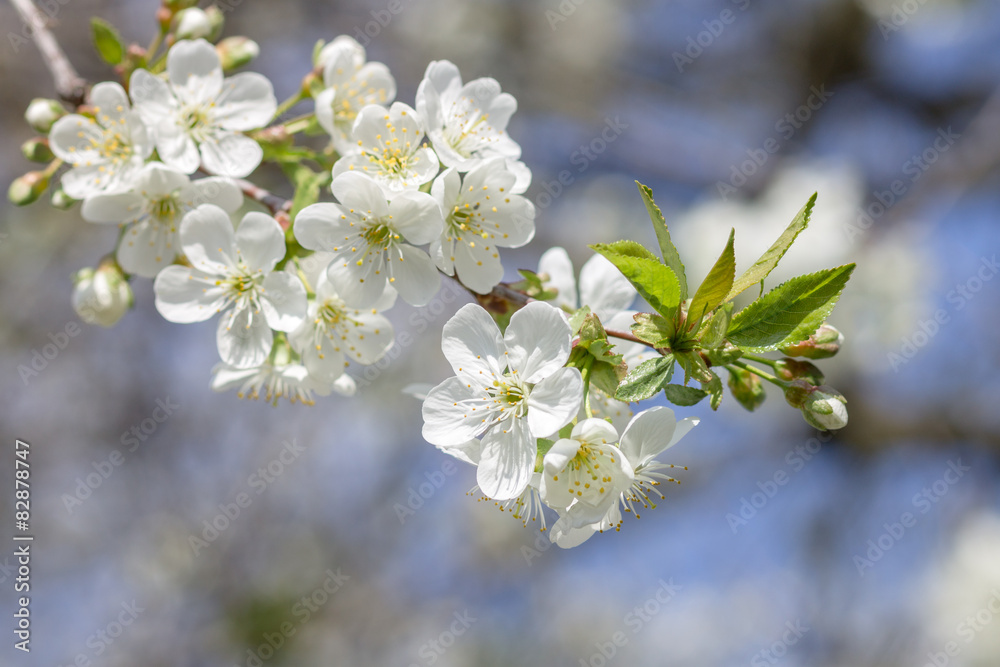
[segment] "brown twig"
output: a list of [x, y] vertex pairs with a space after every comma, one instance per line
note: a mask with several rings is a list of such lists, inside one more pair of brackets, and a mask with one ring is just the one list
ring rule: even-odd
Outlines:
[[49, 29], [44, 16], [31, 0], [9, 0], [24, 22], [32, 28], [32, 38], [39, 50], [47, 67], [52, 75], [56, 91], [61, 99], [75, 106], [81, 105], [85, 99], [88, 84], [77, 72]]
[[234, 179], [244, 195], [265, 206], [279, 222], [283, 229], [287, 230], [291, 224], [290, 212], [294, 202], [277, 195], [244, 179]]

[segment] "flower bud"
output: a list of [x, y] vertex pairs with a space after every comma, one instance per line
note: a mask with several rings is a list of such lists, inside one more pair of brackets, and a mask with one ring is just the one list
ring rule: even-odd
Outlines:
[[205, 11], [196, 7], [191, 7], [178, 12], [175, 17], [175, 35], [178, 40], [182, 40], [186, 39], [190, 40], [207, 38], [211, 35], [212, 27], [211, 21]]
[[163, 6], [167, 8], [170, 11], [177, 12], [187, 8], [193, 7], [198, 4], [198, 0], [163, 0]]
[[813, 359], [821, 359], [834, 356], [839, 350], [844, 341], [844, 335], [830, 324], [823, 324], [808, 340], [781, 349], [782, 353], [789, 356]]
[[223, 30], [225, 18], [223, 12], [214, 4], [205, 9], [205, 13], [211, 29], [207, 40], [214, 42], [218, 40]]
[[809, 362], [785, 358], [780, 360], [775, 363], [775, 372], [776, 376], [785, 381], [791, 381], [799, 379], [805, 380], [814, 385], [821, 385], [824, 380], [824, 376], [820, 369], [813, 364]]
[[734, 367], [729, 374], [728, 385], [734, 398], [748, 411], [753, 411], [765, 401], [766, 394], [760, 378], [753, 373]]
[[96, 270], [88, 268], [79, 271], [74, 277], [75, 285], [72, 300], [73, 308], [84, 322], [109, 327], [117, 323], [126, 312], [133, 306], [134, 298], [128, 282], [117, 263], [112, 260], [104, 260]]
[[50, 131], [52, 126], [56, 121], [67, 113], [65, 109], [60, 103], [55, 100], [42, 98], [35, 98], [29, 105], [25, 113], [25, 119], [30, 126], [38, 132], [46, 134]]
[[801, 409], [805, 420], [811, 425], [820, 430], [834, 430], [842, 428], [848, 424], [848, 414], [846, 406], [846, 398], [830, 386], [822, 386], [816, 388], [809, 396]]
[[793, 380], [785, 389], [785, 399], [792, 407], [801, 408], [806, 402], [811, 394], [817, 387], [804, 380]]
[[51, 202], [52, 206], [61, 210], [67, 210], [77, 203], [77, 200], [69, 196], [62, 188], [58, 188], [52, 193]]
[[234, 36], [222, 40], [216, 47], [223, 69], [228, 71], [248, 64], [259, 55], [259, 45], [254, 41], [244, 36]]
[[47, 138], [37, 137], [24, 142], [21, 147], [23, 156], [30, 161], [41, 163], [46, 163], [50, 162], [54, 159], [54, 155], [51, 150]]
[[27, 173], [13, 181], [8, 191], [8, 199], [14, 204], [20, 206], [24, 206], [32, 203], [37, 200], [49, 185], [49, 176], [40, 171], [33, 171]]

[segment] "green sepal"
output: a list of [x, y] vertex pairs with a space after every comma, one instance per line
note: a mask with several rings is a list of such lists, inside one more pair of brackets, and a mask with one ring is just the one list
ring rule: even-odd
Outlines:
[[91, 20], [91, 29], [93, 42], [102, 60], [111, 65], [119, 65], [123, 60], [126, 52], [126, 48], [119, 32], [110, 22], [94, 16]]

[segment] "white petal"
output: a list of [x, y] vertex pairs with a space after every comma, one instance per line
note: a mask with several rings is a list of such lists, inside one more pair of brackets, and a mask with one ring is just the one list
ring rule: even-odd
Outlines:
[[388, 257], [388, 270], [391, 277], [395, 279], [391, 284], [397, 291], [402, 299], [411, 305], [422, 306], [430, 302], [439, 289], [441, 280], [440, 275], [426, 252], [409, 245], [402, 245], [397, 247], [397, 255]]
[[219, 133], [214, 138], [203, 140], [199, 147], [202, 162], [208, 172], [221, 176], [240, 178], [247, 176], [254, 171], [263, 159], [263, 150], [257, 142], [249, 137], [241, 134]]
[[344, 237], [355, 234], [350, 225], [354, 218], [348, 219], [349, 210], [333, 203], [320, 203], [307, 206], [298, 213], [295, 219], [293, 229], [296, 240], [304, 247], [313, 250], [331, 251], [345, 242]]
[[601, 255], [595, 254], [582, 267], [580, 277], [580, 305], [587, 305], [604, 322], [619, 312], [628, 309], [638, 296], [636, 290], [614, 265]]
[[487, 294], [503, 279], [504, 271], [503, 266], [494, 247], [481, 242], [473, 247], [469, 243], [462, 241], [454, 244], [454, 266], [459, 278], [465, 286], [479, 294]]
[[412, 191], [405, 191], [394, 196], [389, 205], [389, 213], [392, 217], [392, 225], [410, 244], [421, 245], [429, 243], [441, 234], [444, 223], [441, 209], [436, 199], [427, 193]]
[[235, 242], [243, 259], [251, 271], [262, 270], [266, 272], [271, 271], [274, 267], [285, 255], [285, 247], [284, 234], [278, 222], [272, 216], [258, 212], [249, 212], [244, 217], [235, 233]]
[[232, 223], [227, 213], [218, 207], [210, 204], [204, 204], [184, 216], [180, 228], [180, 237], [183, 251], [193, 266], [208, 273], [217, 274], [225, 271], [227, 267], [236, 267], [236, 256], [235, 235]]
[[97, 223], [121, 223], [134, 220], [140, 216], [145, 209], [145, 199], [140, 195], [133, 192], [101, 194], [87, 198], [83, 203], [81, 209], [81, 216], [87, 221]]
[[582, 399], [583, 383], [580, 371], [575, 368], [561, 368], [532, 388], [527, 399], [528, 407], [527, 420], [533, 434], [537, 437], [548, 437], [570, 422], [577, 414]]
[[171, 125], [162, 125], [157, 128], [156, 147], [161, 160], [165, 163], [187, 174], [193, 173], [198, 169], [201, 159], [197, 146], [191, 137]]
[[207, 320], [217, 313], [224, 301], [225, 296], [223, 290], [213, 285], [214, 281], [201, 272], [183, 266], [168, 266], [157, 274], [154, 284], [155, 304], [158, 311], [168, 321], [179, 323], [191, 323]]
[[385, 291], [389, 276], [379, 267], [380, 274], [375, 274], [376, 266], [382, 267], [382, 263], [365, 261], [362, 266], [358, 266], [355, 261], [340, 254], [327, 268], [327, 276], [336, 291], [347, 304], [354, 308], [369, 308], [381, 298]]
[[509, 366], [520, 374], [523, 381], [531, 383], [537, 382], [550, 375], [565, 364], [571, 351], [571, 328], [557, 309], [545, 302], [536, 301], [529, 304], [514, 313], [505, 334], [506, 347], [509, 354]]
[[270, 327], [279, 331], [292, 331], [302, 324], [306, 316], [307, 306], [307, 301], [305, 288], [300, 279], [287, 272], [279, 271], [266, 276], [262, 284], [261, 309]]
[[116, 82], [103, 82], [94, 85], [90, 92], [90, 103], [94, 110], [95, 116], [100, 124], [108, 128], [117, 126], [130, 109], [129, 99], [123, 88]]
[[158, 199], [171, 195], [190, 184], [190, 180], [184, 172], [161, 163], [152, 162], [145, 165], [135, 179], [134, 189], [142, 194], [147, 199]]
[[168, 84], [163, 80], [144, 69], [137, 69], [131, 76], [129, 86], [130, 95], [135, 103], [135, 109], [149, 126], [158, 128], [160, 123], [172, 117], [178, 104]]
[[179, 194], [179, 199], [192, 208], [205, 203], [216, 205], [229, 213], [235, 212], [243, 203], [243, 194], [239, 187], [229, 178], [209, 177], [192, 182], [188, 187], [182, 189]]
[[552, 542], [565, 549], [576, 547], [585, 542], [596, 533], [598, 529], [596, 524], [589, 525], [581, 528], [575, 528], [571, 519], [567, 517], [561, 517], [553, 526], [550, 532], [550, 538]]
[[[537, 442], [531, 435], [523, 419], [514, 419], [502, 425], [495, 426], [483, 436], [480, 462], [477, 471], [477, 481], [484, 495], [495, 500], [505, 500], [515, 498], [526, 489], [532, 477], [537, 451]], [[506, 431], [500, 426], [506, 426]]]
[[353, 361], [363, 364], [373, 364], [383, 357], [392, 346], [394, 342], [394, 329], [391, 323], [386, 317], [368, 312], [355, 311], [352, 317], [353, 323], [347, 324], [344, 333], [345, 338], [344, 342], [347, 346], [346, 354]]
[[634, 468], [645, 464], [678, 441], [700, 421], [695, 418], [688, 418], [678, 423], [672, 409], [662, 406], [657, 406], [641, 412], [634, 417], [626, 428], [622, 436], [620, 445], [623, 452], [628, 458]]
[[214, 118], [215, 122], [224, 129], [232, 131], [247, 131], [265, 126], [274, 116], [277, 106], [272, 84], [265, 76], [257, 73], [246, 72], [237, 74], [225, 80], [221, 92], [216, 99]]
[[236, 368], [248, 368], [260, 365], [266, 361], [273, 343], [273, 334], [262, 313], [253, 312], [251, 308], [244, 308], [234, 313], [225, 313], [220, 319], [217, 331], [217, 342], [218, 350], [223, 361]]
[[168, 77], [176, 95], [186, 102], [193, 103], [208, 103], [216, 98], [221, 90], [223, 76], [220, 60], [215, 48], [208, 42], [202, 39], [196, 40], [183, 40], [175, 44], [168, 53], [167, 62]]
[[507, 364], [504, 342], [498, 327], [487, 311], [477, 304], [467, 304], [445, 323], [442, 332], [442, 351], [455, 372], [460, 377], [481, 386], [491, 385], [496, 376], [500, 376]]
[[444, 381], [429, 392], [422, 406], [423, 425], [422, 434], [425, 440], [437, 446], [456, 446], [463, 445], [469, 440], [478, 436], [488, 427], [489, 417], [488, 411], [482, 408], [484, 402], [481, 395], [473, 390], [460, 378], [452, 377]]
[[147, 218], [131, 225], [123, 235], [116, 255], [119, 263], [126, 272], [150, 278], [154, 277], [164, 268], [172, 263], [180, 250], [178, 232], [169, 225], [153, 219]]
[[574, 276], [573, 266], [567, 252], [562, 247], [553, 247], [545, 252], [540, 259], [538, 273], [548, 275], [548, 280], [544, 283], [546, 287], [552, 287], [558, 289], [558, 296], [550, 302], [558, 306], [564, 306], [572, 310], [576, 310], [578, 302], [576, 283]]
[[614, 444], [618, 442], [619, 436], [613, 426], [603, 419], [591, 418], [579, 421], [574, 427], [572, 431], [572, 437], [583, 442], [595, 444]]
[[384, 193], [373, 179], [361, 173], [349, 172], [338, 176], [335, 169], [331, 189], [334, 195], [341, 204], [349, 209], [353, 209], [370, 218], [383, 218], [389, 215], [390, 209]]
[[95, 146], [102, 146], [104, 141], [104, 131], [90, 119], [80, 115], [72, 114], [58, 119], [54, 124], [49, 135], [50, 148], [56, 156], [72, 165], [83, 165], [88, 162], [95, 163], [104, 159], [101, 153]]

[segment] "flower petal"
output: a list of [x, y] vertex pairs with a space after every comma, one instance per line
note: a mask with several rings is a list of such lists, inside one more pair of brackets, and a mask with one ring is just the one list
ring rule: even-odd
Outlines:
[[568, 324], [558, 309], [545, 302], [535, 301], [515, 312], [505, 333], [505, 339], [511, 369], [517, 371], [524, 382], [535, 383], [550, 375], [565, 364], [570, 354], [572, 333]]
[[284, 234], [278, 222], [272, 216], [259, 212], [249, 212], [244, 217], [236, 231], [234, 237], [235, 243], [241, 256], [251, 271], [271, 271], [274, 267], [285, 255], [285, 247]]
[[273, 343], [273, 333], [262, 314], [249, 308], [243, 308], [233, 313], [226, 313], [220, 319], [217, 331], [217, 346], [222, 360], [235, 368], [249, 368], [260, 365], [266, 361]]
[[181, 189], [178, 196], [182, 203], [192, 208], [205, 203], [216, 205], [229, 213], [235, 212], [243, 203], [243, 193], [231, 179], [219, 177], [209, 177], [192, 182], [188, 186]]
[[129, 89], [136, 110], [140, 115], [145, 123], [153, 127], [158, 127], [160, 123], [173, 115], [177, 107], [178, 103], [169, 86], [165, 81], [144, 69], [139, 69], [134, 71], [130, 78]]
[[390, 277], [395, 279], [391, 284], [397, 291], [402, 299], [413, 306], [423, 306], [430, 302], [440, 287], [441, 280], [440, 275], [431, 259], [424, 251], [409, 245], [401, 245], [396, 248], [398, 256], [388, 258], [389, 264], [388, 269]]
[[224, 80], [221, 92], [215, 99], [214, 121], [224, 129], [232, 131], [247, 131], [265, 126], [274, 117], [277, 106], [272, 84], [265, 76], [257, 73], [247, 72], [237, 74]]
[[583, 383], [580, 371], [575, 368], [561, 368], [531, 389], [527, 399], [528, 407], [527, 420], [533, 435], [537, 437], [548, 437], [570, 422], [577, 414], [582, 399]]
[[506, 500], [518, 497], [528, 485], [532, 476], [537, 450], [537, 442], [532, 436], [523, 419], [514, 419], [506, 423], [507, 431], [500, 425], [494, 427], [483, 436], [481, 456], [477, 472], [477, 481], [484, 495], [495, 500]]
[[458, 377], [481, 386], [491, 386], [494, 379], [500, 376], [507, 364], [504, 342], [498, 327], [487, 311], [477, 304], [467, 304], [445, 323], [442, 332], [442, 351]]
[[278, 271], [269, 274], [264, 280], [261, 286], [262, 295], [260, 303], [265, 318], [270, 327], [276, 330], [286, 332], [295, 330], [305, 320], [307, 309], [306, 290], [300, 279], [290, 273], [282, 271]]
[[641, 412], [631, 420], [621, 437], [620, 448], [635, 468], [645, 464], [678, 441], [700, 421], [696, 418], [687, 418], [678, 423], [672, 409], [664, 406], [657, 406]]
[[87, 221], [97, 223], [121, 223], [134, 220], [141, 216], [145, 209], [145, 199], [139, 194], [132, 192], [104, 194], [95, 195], [84, 200], [81, 209], [81, 216]]
[[236, 266], [236, 255], [235, 234], [229, 215], [219, 207], [209, 204], [204, 204], [189, 212], [183, 218], [180, 228], [180, 237], [183, 251], [194, 267], [211, 274], [222, 274], [227, 268]]
[[637, 296], [636, 290], [615, 266], [603, 256], [595, 254], [584, 264], [581, 270], [579, 284], [581, 305], [589, 306], [602, 322], [605, 322], [617, 313], [627, 309], [632, 305]]
[[549, 302], [557, 306], [563, 306], [572, 310], [576, 310], [578, 306], [578, 298], [573, 266], [567, 252], [562, 247], [553, 247], [545, 252], [540, 259], [538, 273], [547, 275], [548, 279], [544, 283], [547, 288], [552, 287], [558, 289], [558, 296]]
[[459, 377], [451, 377], [433, 388], [428, 394], [422, 405], [423, 426], [422, 433], [424, 439], [434, 445], [443, 447], [464, 445], [468, 440], [478, 437], [489, 426], [489, 412], [483, 408], [482, 396], [471, 388]]
[[170, 83], [177, 97], [186, 103], [207, 104], [214, 100], [219, 94], [222, 88], [223, 74], [219, 57], [214, 46], [203, 39], [178, 41], [168, 52], [167, 63], [167, 72]]
[[263, 149], [256, 141], [244, 135], [225, 132], [219, 132], [214, 137], [206, 139], [199, 144], [201, 160], [206, 170], [216, 175], [237, 178], [245, 177], [254, 171], [263, 159]]
[[389, 204], [389, 213], [392, 218], [392, 225], [410, 244], [421, 245], [429, 243], [441, 235], [444, 222], [440, 207], [436, 199], [429, 194], [415, 191], [404, 191], [395, 195]]
[[203, 321], [209, 319], [217, 313], [225, 301], [225, 293], [218, 287], [214, 286], [214, 280], [202, 272], [190, 268], [175, 265], [167, 267], [159, 272], [154, 283], [155, 305], [158, 311], [166, 320], [177, 323], [190, 323]]
[[148, 218], [132, 224], [122, 237], [116, 256], [119, 263], [126, 272], [150, 278], [154, 277], [164, 268], [172, 263], [180, 249], [177, 231], [170, 225], [151, 218]]
[[198, 169], [201, 159], [197, 146], [193, 139], [172, 125], [160, 124], [157, 129], [156, 138], [156, 147], [161, 160], [165, 163], [187, 174], [191, 174]]

